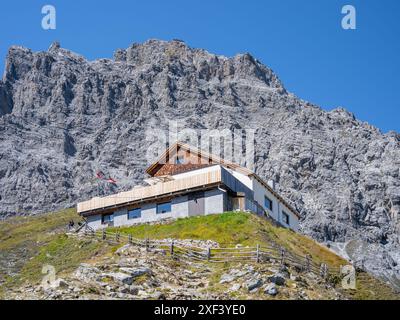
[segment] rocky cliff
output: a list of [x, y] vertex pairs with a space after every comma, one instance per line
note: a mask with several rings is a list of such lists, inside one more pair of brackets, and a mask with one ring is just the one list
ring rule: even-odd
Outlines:
[[[302, 213], [302, 231], [318, 240], [345, 243], [344, 252], [377, 274], [383, 274], [394, 283], [399, 270], [400, 253], [398, 216], [400, 212], [400, 135], [393, 132], [384, 134], [369, 124], [359, 121], [349, 112], [341, 108], [328, 112], [287, 92], [277, 76], [268, 68], [247, 53], [229, 58], [190, 48], [181, 41], [166, 41], [151, 40], [116, 52], [113, 59], [90, 61], [53, 43], [47, 52], [36, 52], [20, 47], [11, 47], [7, 56], [5, 72], [0, 85], [0, 206], [2, 217], [18, 214], [32, 214], [73, 206], [76, 202], [93, 196], [131, 188], [143, 179], [148, 145], [144, 142], [148, 128], [167, 129], [169, 120], [178, 120], [183, 127], [202, 129], [207, 128], [229, 129], [252, 128], [256, 130], [255, 171], [265, 179], [274, 179], [278, 190]], [[93, 178], [97, 170], [107, 170], [118, 182], [118, 186], [97, 183]]]

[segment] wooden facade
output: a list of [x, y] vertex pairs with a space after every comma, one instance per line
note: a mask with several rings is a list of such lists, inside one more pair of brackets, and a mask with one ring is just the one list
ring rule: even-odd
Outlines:
[[176, 152], [167, 155], [165, 163], [159, 162], [152, 172], [152, 176], [158, 177], [161, 176], [167, 176], [174, 175], [185, 172], [198, 169], [204, 168], [210, 166], [212, 163], [211, 159], [205, 159], [201, 157], [197, 154], [194, 154], [188, 150], [184, 150], [178, 147]]
[[159, 176], [172, 175], [192, 170], [200, 169], [214, 164], [222, 165], [226, 167], [242, 173], [246, 175], [250, 175], [254, 173], [248, 169], [209, 153], [180, 142], [178, 142], [171, 146], [161, 155], [157, 161], [150, 166], [145, 172], [151, 176]]
[[214, 170], [184, 178], [165, 182], [161, 182], [154, 185], [142, 187], [138, 187], [126, 192], [122, 192], [110, 196], [102, 197], [96, 197], [84, 202], [78, 203], [77, 208], [78, 213], [83, 213], [92, 211], [98, 209], [105, 209], [109, 207], [113, 207], [148, 198], [165, 196], [184, 190], [189, 190], [203, 187], [214, 184], [222, 183], [221, 167], [216, 166]]

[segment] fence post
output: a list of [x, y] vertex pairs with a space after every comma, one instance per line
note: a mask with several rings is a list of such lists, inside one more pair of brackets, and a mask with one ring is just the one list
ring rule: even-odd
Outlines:
[[172, 240], [170, 248], [170, 255], [173, 256], [174, 254], [174, 241]]
[[102, 240], [106, 240], [106, 232], [104, 228], [102, 231]]
[[149, 249], [149, 240], [150, 239], [146, 238], [145, 243], [146, 250], [148, 253]]
[[132, 244], [132, 236], [130, 233], [128, 236], [128, 243], [131, 244]]
[[306, 255], [305, 259], [306, 257], [305, 269], [306, 271], [310, 271], [310, 255]]
[[281, 266], [283, 266], [285, 261], [285, 249], [283, 248], [281, 248], [281, 263], [280, 261]]
[[327, 264], [325, 264], [324, 272], [325, 278], [326, 279], [328, 279], [329, 275], [329, 268]]
[[260, 246], [261, 245], [257, 244], [256, 258], [256, 262], [259, 263], [260, 261]]
[[207, 260], [209, 261], [211, 257], [211, 249], [212, 248], [208, 247], [207, 252]]
[[119, 233], [117, 233], [115, 234], [116, 240], [116, 242], [119, 242], [120, 237]]
[[321, 263], [320, 268], [320, 276], [323, 278], [325, 278], [325, 264]]

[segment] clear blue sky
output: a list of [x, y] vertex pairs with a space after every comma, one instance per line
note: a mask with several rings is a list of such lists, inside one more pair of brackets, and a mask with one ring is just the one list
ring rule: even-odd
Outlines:
[[[128, 47], [132, 42], [142, 42], [150, 38], [169, 40], [174, 38], [183, 39], [189, 46], [203, 48], [214, 53], [231, 56], [237, 53], [249, 52], [275, 71], [284, 83], [287, 89], [302, 98], [329, 110], [338, 106], [343, 106], [352, 112], [360, 119], [378, 127], [384, 132], [391, 130], [400, 131], [400, 101], [399, 97], [400, 71], [400, 0], [264, 0], [254, 1], [225, 0], [187, 0], [127, 1], [119, 0], [107, 1], [9, 0], [2, 2], [0, 12], [0, 73], [4, 68], [4, 61], [9, 46], [16, 44], [39, 50], [46, 50], [53, 40], [61, 41], [61, 46], [79, 53], [90, 59], [111, 57], [115, 49]], [[46, 4], [53, 4], [57, 10], [57, 29], [45, 31], [41, 27], [41, 7]], [[346, 4], [354, 5], [357, 10], [357, 30], [342, 30], [341, 25], [341, 7]]]

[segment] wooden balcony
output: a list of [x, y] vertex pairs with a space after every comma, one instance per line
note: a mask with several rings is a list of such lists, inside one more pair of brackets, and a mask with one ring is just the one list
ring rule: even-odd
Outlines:
[[222, 183], [222, 168], [219, 166], [215, 166], [211, 170], [204, 173], [194, 174], [193, 175], [170, 181], [158, 183], [150, 186], [138, 187], [126, 192], [123, 192], [104, 197], [96, 197], [86, 201], [77, 204], [77, 209], [78, 213], [88, 212], [106, 208], [117, 207], [137, 201], [145, 200], [146, 199], [165, 195], [165, 196], [174, 194], [182, 191], [205, 187], [208, 185], [212, 185]]

